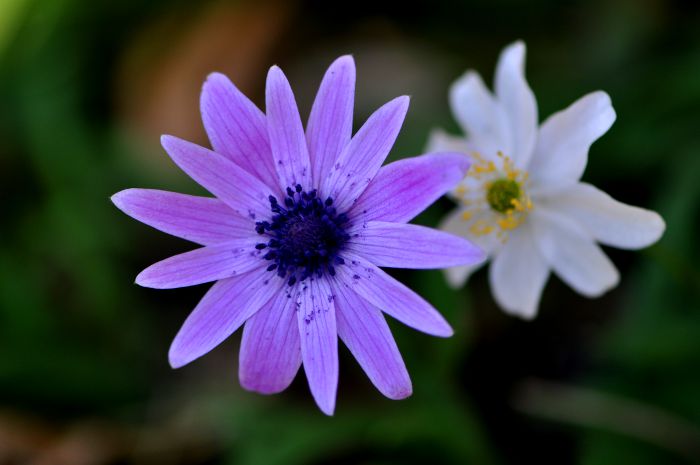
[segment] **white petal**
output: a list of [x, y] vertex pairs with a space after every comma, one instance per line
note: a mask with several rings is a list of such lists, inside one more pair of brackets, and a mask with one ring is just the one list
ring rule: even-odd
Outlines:
[[604, 192], [591, 185], [584, 183], [578, 183], [552, 196], [541, 200], [551, 208], [575, 221], [595, 239], [603, 244], [625, 249], [637, 249], [646, 247], [658, 241], [665, 229], [665, 223], [659, 214], [653, 211], [625, 204], [617, 201]]
[[538, 251], [530, 224], [528, 221], [510, 233], [508, 242], [495, 255], [489, 270], [490, 285], [496, 301], [507, 313], [528, 319], [532, 318], [536, 315], [541, 295], [549, 275], [549, 268], [544, 258]]
[[540, 251], [554, 271], [562, 280], [579, 293], [588, 297], [597, 297], [613, 287], [619, 282], [619, 274], [614, 265], [594, 241], [576, 222], [555, 212], [539, 206], [530, 215], [538, 247]]
[[506, 118], [494, 97], [485, 86], [480, 76], [475, 71], [469, 71], [452, 84], [449, 93], [450, 105], [455, 118], [467, 134], [469, 142], [485, 157], [495, 157], [497, 151], [501, 150], [506, 153], [510, 153], [512, 147]]
[[572, 183], [579, 180], [585, 169], [587, 162], [589, 148], [593, 142], [606, 133], [616, 119], [616, 115], [611, 103], [610, 98], [605, 92], [600, 91], [589, 94], [581, 98], [565, 109], [549, 117], [541, 126], [537, 142], [531, 162], [528, 168], [533, 183], [559, 185]]
[[516, 166], [521, 167], [527, 166], [533, 151], [537, 134], [538, 113], [535, 97], [526, 80], [524, 71], [526, 50], [524, 42], [518, 41], [505, 48], [501, 54], [497, 65], [494, 85], [496, 96], [506, 118], [507, 126], [510, 136], [511, 148], [504, 153], [512, 158]]
[[430, 134], [425, 150], [427, 153], [434, 152], [451, 152], [470, 153], [472, 150], [465, 138], [451, 135], [440, 129], [433, 129]]
[[483, 250], [487, 258], [480, 262], [473, 265], [458, 266], [445, 269], [445, 274], [449, 285], [454, 288], [462, 287], [472, 273], [482, 267], [488, 259], [501, 244], [494, 234], [482, 235], [478, 236], [469, 232], [469, 223], [463, 220], [463, 215], [466, 210], [459, 207], [455, 209], [444, 218], [438, 227], [442, 230], [458, 236], [465, 237]]

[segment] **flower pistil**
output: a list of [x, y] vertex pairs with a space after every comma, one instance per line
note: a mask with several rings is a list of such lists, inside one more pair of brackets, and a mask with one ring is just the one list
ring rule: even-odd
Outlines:
[[527, 193], [528, 173], [515, 167], [511, 159], [499, 151], [496, 160], [488, 160], [476, 151], [471, 154], [474, 162], [461, 185], [455, 189], [455, 194], [467, 209], [463, 212], [462, 219], [471, 223], [470, 230], [474, 235], [481, 236], [490, 234], [495, 232], [500, 240], [507, 241], [507, 232], [515, 229], [523, 223], [529, 211], [533, 208], [533, 203]]

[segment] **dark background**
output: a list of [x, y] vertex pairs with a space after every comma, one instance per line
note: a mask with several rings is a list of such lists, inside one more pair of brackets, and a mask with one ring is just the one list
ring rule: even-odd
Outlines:
[[[248, 1], [180, 1], [0, 0], [0, 465], [9, 464], [281, 464], [679, 464], [700, 462], [700, 250], [698, 246], [700, 187], [700, 3], [652, 0], [510, 1], [503, 0], [406, 2]], [[594, 144], [584, 178], [625, 202], [658, 210], [667, 221], [667, 233], [657, 245], [640, 252], [607, 250], [622, 273], [621, 286], [599, 299], [588, 301], [551, 277], [535, 322], [525, 322], [505, 316], [493, 303], [483, 271], [462, 292], [449, 291], [440, 272], [401, 272], [396, 275], [436, 305], [457, 331], [451, 340], [434, 339], [391, 322], [414, 383], [414, 396], [401, 402], [386, 400], [371, 385], [347, 351], [343, 348], [337, 415], [328, 419], [316, 409], [302, 375], [285, 394], [267, 397], [242, 391], [237, 382], [238, 334], [198, 362], [174, 372], [167, 364], [168, 343], [207, 287], [158, 292], [133, 285], [134, 276], [145, 266], [192, 246], [128, 219], [109, 202], [109, 195], [128, 187], [149, 187], [200, 194], [199, 188], [173, 165], [158, 144], [160, 134], [169, 133], [207, 145], [198, 112], [198, 93], [208, 72], [223, 71], [257, 103], [262, 105], [266, 69], [276, 62], [288, 73], [305, 119], [324, 70], [336, 56], [352, 52], [358, 65], [356, 127], [378, 106], [401, 93], [413, 96], [407, 120], [391, 158], [421, 154], [430, 129], [438, 125], [457, 132], [447, 106], [447, 86], [468, 68], [476, 68], [489, 82], [501, 48], [518, 38], [528, 42], [527, 78], [539, 100], [540, 120], [590, 91], [604, 89], [610, 94], [619, 118], [609, 133]], [[452, 206], [443, 198], [417, 220], [433, 226]]]

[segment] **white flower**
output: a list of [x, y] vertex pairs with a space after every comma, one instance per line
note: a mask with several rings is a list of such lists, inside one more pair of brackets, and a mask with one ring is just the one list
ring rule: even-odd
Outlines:
[[[473, 156], [472, 168], [462, 182], [450, 195], [459, 205], [442, 223], [442, 229], [468, 238], [482, 247], [491, 259], [489, 278], [495, 300], [507, 312], [527, 319], [535, 316], [542, 292], [551, 270], [574, 290], [588, 297], [597, 297], [619, 282], [619, 272], [596, 243], [627, 249], [643, 248], [657, 241], [665, 229], [664, 221], [657, 213], [618, 202], [592, 185], [580, 182], [591, 144], [610, 128], [616, 117], [608, 95], [600, 91], [586, 95], [564, 110], [552, 115], [538, 127], [537, 103], [524, 77], [525, 44], [517, 41], [502, 52], [495, 74], [495, 93], [491, 94], [477, 73], [470, 70], [451, 86], [449, 98], [454, 116], [467, 135], [466, 139], [454, 137], [436, 129], [430, 137], [429, 151], [457, 150]], [[461, 286], [478, 266], [463, 266], [447, 270], [448, 281], [455, 287]]]

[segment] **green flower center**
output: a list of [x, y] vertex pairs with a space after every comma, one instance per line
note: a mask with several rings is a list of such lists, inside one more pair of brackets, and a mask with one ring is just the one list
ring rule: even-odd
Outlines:
[[519, 183], [514, 180], [502, 178], [492, 182], [487, 191], [487, 200], [492, 209], [500, 213], [505, 213], [514, 208], [521, 195], [521, 188]]

